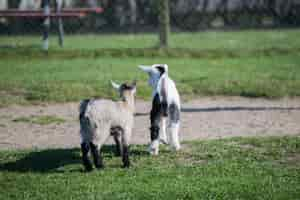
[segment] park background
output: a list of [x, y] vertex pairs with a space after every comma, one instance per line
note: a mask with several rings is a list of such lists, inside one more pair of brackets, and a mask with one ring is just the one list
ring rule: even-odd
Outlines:
[[[45, 17], [4, 16], [8, 9], [13, 9], [13, 16], [28, 12], [43, 11], [40, 0], [0, 0], [0, 199], [191, 199], [298, 199], [300, 195], [300, 111], [300, 28], [300, 2], [296, 0], [158, 0], [63, 0], [63, 9], [88, 8], [102, 8], [103, 12], [89, 12], [85, 15], [63, 18], [64, 44], [59, 43], [59, 18], [50, 18], [49, 47], [44, 49]], [[83, 173], [79, 146], [78, 101], [87, 98], [109, 98], [118, 99], [118, 95], [111, 89], [110, 80], [129, 81], [138, 79], [136, 125], [131, 150], [132, 168], [125, 170], [120, 168], [121, 160], [113, 154], [114, 146], [107, 144], [103, 149], [105, 170]], [[182, 112], [183, 120], [181, 134], [184, 139], [182, 151], [174, 153], [166, 146], [162, 146], [158, 157], [149, 157], [146, 144], [149, 140], [149, 111], [151, 107], [151, 90], [147, 84], [147, 76], [136, 67], [141, 64], [149, 65], [154, 63], [168, 63], [170, 76], [175, 80], [183, 103]], [[56, 9], [55, 1], [49, 1], [51, 8]]]

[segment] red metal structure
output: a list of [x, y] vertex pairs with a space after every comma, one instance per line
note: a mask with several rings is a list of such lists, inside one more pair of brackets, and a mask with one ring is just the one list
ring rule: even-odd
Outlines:
[[48, 50], [49, 35], [50, 25], [50, 18], [54, 18], [58, 20], [59, 43], [61, 47], [62, 45], [63, 47], [63, 39], [64, 35], [63, 24], [63, 19], [68, 18], [72, 18], [76, 17], [80, 18], [84, 17], [89, 13], [94, 13], [99, 14], [103, 12], [103, 10], [101, 7], [89, 8], [70, 8], [66, 9], [62, 8], [62, 1], [56, 0], [56, 8], [54, 9], [50, 9], [50, 4], [49, 0], [43, 0], [42, 6], [43, 8], [39, 10], [22, 10], [14, 9], [0, 10], [0, 18], [41, 18], [44, 20], [43, 27], [44, 25], [43, 40], [43, 48], [44, 50]]
[[49, 15], [45, 14], [44, 14], [43, 10], [22, 10], [14, 9], [0, 10], [0, 17], [11, 17], [16, 18], [20, 17], [24, 18], [44, 18], [49, 17], [53, 18], [64, 17], [62, 18], [69, 17], [83, 17], [87, 15], [89, 13], [94, 13], [99, 14], [103, 12], [103, 10], [100, 6], [95, 8], [81, 8], [63, 9], [59, 12], [61, 13], [56, 13], [56, 10], [52, 9], [51, 10]]

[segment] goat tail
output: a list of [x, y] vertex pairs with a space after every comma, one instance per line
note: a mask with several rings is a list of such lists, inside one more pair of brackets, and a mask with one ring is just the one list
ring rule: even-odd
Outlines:
[[166, 77], [167, 79], [167, 74], [165, 74], [161, 79], [160, 95], [161, 97], [161, 107], [163, 116], [166, 117], [168, 116], [168, 110], [167, 95], [168, 91], [167, 90], [167, 82]]
[[88, 110], [88, 105], [90, 101], [91, 100], [88, 99], [81, 101], [79, 108], [79, 114], [80, 128], [82, 133], [89, 131], [90, 131], [91, 125], [89, 118], [86, 116], [87, 108]]
[[88, 99], [84, 99], [86, 100], [82, 100], [80, 103], [79, 110], [79, 120], [83, 119], [85, 116], [85, 114], [87, 109], [88, 103], [91, 101]]

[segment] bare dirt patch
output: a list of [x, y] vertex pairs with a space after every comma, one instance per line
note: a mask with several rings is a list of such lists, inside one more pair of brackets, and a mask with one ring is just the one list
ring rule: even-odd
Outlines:
[[[238, 136], [259, 136], [282, 135], [300, 135], [300, 98], [285, 98], [277, 100], [270, 100], [258, 98], [256, 99], [236, 97], [205, 97], [183, 103], [182, 108], [182, 121], [180, 133], [181, 140], [208, 139]], [[49, 148], [62, 148], [79, 147], [78, 103], [61, 104], [30, 106], [12, 106], [0, 109], [0, 149]], [[137, 101], [136, 118], [136, 122], [133, 134], [132, 143], [139, 144], [144, 144], [150, 142], [149, 125], [149, 112], [151, 108], [151, 102]], [[13, 119], [31, 116], [55, 116], [66, 121], [62, 123], [51, 123], [46, 125], [42, 125], [31, 123], [19, 123], [13, 122]]]

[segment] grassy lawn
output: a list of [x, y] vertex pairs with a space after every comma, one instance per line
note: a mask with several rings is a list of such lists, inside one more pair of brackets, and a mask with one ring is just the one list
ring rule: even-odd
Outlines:
[[[242, 49], [253, 50], [271, 48], [300, 48], [300, 40], [299, 38], [300, 30], [297, 29], [293, 30], [263, 30], [257, 31], [253, 30], [243, 31], [237, 31], [219, 32], [211, 31], [192, 33], [172, 33], [170, 40], [170, 48], [187, 48], [203, 50], [216, 49], [226, 50], [227, 49], [234, 49], [238, 50]], [[82, 49], [87, 50], [100, 49], [98, 48], [108, 49], [112, 48], [116, 49], [133, 48], [151, 48], [158, 45], [158, 38], [157, 34], [114, 34], [106, 35], [101, 34], [99, 35], [70, 35], [65, 37], [65, 46], [63, 50]], [[9, 45], [19, 47], [34, 47], [39, 48], [41, 45], [41, 36], [5, 36], [0, 36], [0, 44], [5, 45]], [[57, 35], [51, 35], [50, 48], [55, 49], [59, 49], [57, 39]]]
[[5, 105], [13, 103], [25, 103], [37, 101], [50, 101], [57, 102], [76, 101], [84, 98], [96, 96], [101, 97], [110, 97], [114, 96], [114, 92], [111, 88], [109, 80], [123, 81], [137, 79], [138, 81], [138, 98], [148, 98], [150, 95], [150, 89], [147, 85], [147, 75], [141, 71], [136, 67], [140, 64], [165, 63], [169, 64], [171, 77], [173, 77], [177, 83], [180, 92], [183, 96], [190, 97], [202, 95], [237, 95], [255, 97], [267, 97], [300, 96], [300, 59], [299, 54], [292, 54], [280, 56], [268, 56], [237, 58], [208, 58], [198, 59], [184, 58], [180, 59], [174, 58], [134, 58], [130, 57], [120, 58], [111, 58], [107, 57], [90, 59], [83, 58], [65, 59], [25, 59], [16, 59], [0, 60], [0, 104]]
[[18, 48], [0, 48], [0, 106], [17, 103], [22, 104], [44, 101], [60, 102], [73, 101], [95, 96], [100, 97], [115, 97], [109, 84], [110, 79], [118, 81], [137, 79], [139, 83], [138, 98], [146, 98], [150, 97], [150, 90], [146, 82], [146, 75], [137, 69], [138, 64], [167, 63], [170, 67], [170, 74], [176, 81], [181, 94], [186, 97], [190, 97], [202, 95], [238, 95], [250, 97], [266, 97], [270, 98], [288, 96], [300, 96], [300, 42], [299, 38], [300, 30], [294, 30], [277, 30], [226, 32], [172, 33], [170, 44], [171, 48], [163, 50], [156, 49], [157, 37], [153, 34], [121, 35], [75, 35], [66, 37], [66, 47], [61, 49], [56, 46], [57, 41], [52, 41], [53, 47], [48, 54], [40, 51], [40, 40], [37, 36], [27, 37], [0, 37], [0, 44], [15, 44]]
[[298, 199], [300, 195], [300, 137], [269, 137], [267, 138], [239, 138], [204, 141], [197, 141], [184, 143], [182, 151], [175, 154], [164, 147], [159, 157], [152, 157], [147, 154], [145, 146], [131, 146], [131, 157], [133, 165], [130, 169], [121, 169], [121, 159], [114, 156], [112, 146], [105, 146], [104, 151], [105, 170], [95, 171], [88, 173], [83, 173], [79, 149], [56, 149], [40, 150], [0, 151], [0, 199], [109, 199], [236, 199]]

